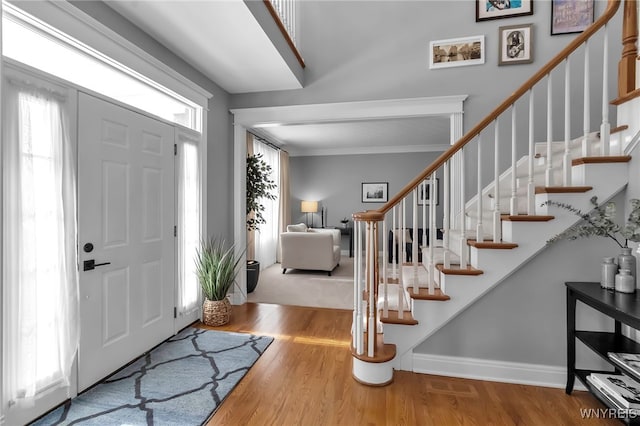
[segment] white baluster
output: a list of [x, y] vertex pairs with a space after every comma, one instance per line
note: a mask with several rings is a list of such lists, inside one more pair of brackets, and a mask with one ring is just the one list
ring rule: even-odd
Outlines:
[[466, 213], [465, 168], [465, 160], [464, 156], [465, 150], [463, 146], [459, 152], [461, 167], [459, 173], [460, 183], [460, 192], [459, 199], [461, 204], [460, 225], [460, 269], [467, 269], [467, 253], [466, 228]]
[[527, 198], [527, 211], [528, 215], [535, 215], [536, 211], [535, 202], [535, 193], [534, 170], [535, 147], [534, 134], [534, 94], [533, 89], [529, 89], [529, 130], [528, 134], [529, 144], [528, 169]]
[[417, 291], [418, 287], [418, 243], [419, 233], [418, 228], [417, 199], [418, 193], [416, 188], [414, 188], [413, 192], [412, 215], [412, 225], [413, 229], [412, 246], [412, 265], [413, 283], [414, 291]]
[[608, 59], [608, 25], [604, 25], [604, 37], [603, 70], [602, 113], [602, 123], [600, 127], [600, 156], [608, 156], [610, 152], [610, 129], [609, 116], [608, 73], [608, 68], [609, 64]]
[[553, 110], [552, 87], [552, 81], [551, 72], [547, 76], [547, 134], [546, 157], [545, 180], [545, 186], [549, 187], [553, 185], [552, 152], [553, 124]]
[[388, 263], [387, 252], [387, 245], [384, 240], [387, 236], [387, 228], [386, 215], [383, 223], [382, 236], [382, 270], [383, 292], [383, 317], [386, 318], [388, 317], [388, 284], [387, 267]]
[[371, 357], [375, 356], [374, 348], [376, 336], [375, 312], [377, 308], [375, 298], [375, 289], [376, 285], [375, 280], [375, 247], [376, 223], [372, 222], [368, 224], [369, 231], [368, 234], [368, 243], [367, 247], [368, 259], [367, 277], [369, 296], [369, 315], [367, 331], [368, 339], [368, 356]]
[[397, 267], [398, 261], [398, 238], [396, 222], [396, 210], [398, 206], [394, 206], [392, 209], [392, 249], [391, 247], [392, 253], [392, 263], [393, 275], [394, 279], [398, 279], [398, 271]]
[[406, 239], [406, 201], [405, 203], [406, 198], [403, 198], [401, 205], [402, 206], [401, 211], [401, 225], [402, 231], [401, 229], [402, 241], [402, 247], [399, 247], [401, 254], [402, 263], [400, 265], [400, 270], [403, 271], [404, 264], [407, 262], [406, 249], [407, 240]]
[[[423, 246], [426, 246], [427, 236], [428, 231], [427, 230], [427, 209], [423, 199], [422, 210], [422, 236]], [[426, 178], [425, 181], [424, 179], [420, 185], [419, 183], [419, 188], [421, 188], [423, 196], [424, 195], [426, 194], [426, 182], [427, 184]], [[424, 265], [425, 261], [423, 258], [423, 263]]]
[[512, 105], [511, 124], [511, 188], [510, 211], [510, 215], [518, 215], [517, 206], [517, 168], [516, 129], [516, 105]]
[[500, 149], [499, 144], [499, 122], [497, 118], [495, 121], [494, 134], [494, 196], [493, 223], [493, 242], [501, 242], [501, 221], [500, 214], [501, 216], [500, 195], [500, 180], [499, 153]]
[[478, 195], [477, 210], [476, 237], [476, 241], [480, 242], [484, 242], [483, 219], [483, 208], [482, 185], [482, 138], [481, 134], [478, 135], [477, 150], [477, 191]]
[[450, 162], [449, 160], [445, 162], [444, 167], [443, 188], [444, 194], [443, 203], [444, 201], [443, 210], [443, 244], [444, 268], [450, 268], [451, 264], [450, 239], [450, 210], [451, 205], [450, 198], [450, 188], [451, 184], [450, 177]]
[[429, 294], [434, 294], [435, 290], [435, 262], [434, 255], [435, 251], [436, 229], [435, 211], [436, 199], [436, 188], [435, 173], [432, 173], [430, 181], [430, 188], [429, 195], [430, 193], [429, 212], [429, 244], [430, 248], [429, 252], [428, 283]]
[[589, 71], [590, 67], [589, 54], [589, 46], [588, 41], [585, 41], [584, 74], [584, 87], [583, 91], [584, 93], [583, 116], [583, 129], [582, 152], [582, 157], [589, 157], [589, 152], [588, 137], [590, 130], [590, 75]]
[[362, 304], [363, 295], [362, 286], [362, 269], [363, 257], [361, 243], [361, 230], [362, 222], [356, 221], [354, 224], [354, 248], [356, 255], [354, 272], [355, 278], [355, 285], [354, 302], [356, 311], [355, 326], [355, 336], [354, 334], [356, 352], [360, 355], [364, 352], [363, 345], [363, 327]]
[[399, 207], [400, 216], [399, 220], [400, 228], [400, 236], [398, 246], [399, 255], [398, 256], [399, 260], [398, 271], [399, 269], [398, 288], [398, 307], [399, 317], [403, 318], [404, 312], [403, 306], [404, 294], [404, 263], [406, 256], [405, 220], [405, 211], [404, 207], [405, 203], [404, 198]]
[[571, 117], [570, 110], [571, 100], [570, 81], [571, 83], [570, 74], [570, 60], [567, 56], [565, 63], [565, 104], [564, 113], [565, 111], [564, 120], [564, 144], [563, 167], [563, 186], [571, 186], [571, 169], [572, 171], [570, 148], [571, 137], [570, 133], [571, 129]]

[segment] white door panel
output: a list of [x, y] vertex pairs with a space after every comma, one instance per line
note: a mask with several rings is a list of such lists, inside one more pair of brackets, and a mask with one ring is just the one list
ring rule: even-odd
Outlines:
[[[79, 356], [79, 391], [86, 388], [173, 334], [174, 284], [174, 156], [173, 151], [174, 129], [169, 125], [85, 94], [79, 94], [79, 161], [78, 174], [81, 314], [81, 338]], [[95, 260], [95, 269], [84, 271], [85, 261]], [[92, 250], [88, 250], [87, 244], [93, 245]]]

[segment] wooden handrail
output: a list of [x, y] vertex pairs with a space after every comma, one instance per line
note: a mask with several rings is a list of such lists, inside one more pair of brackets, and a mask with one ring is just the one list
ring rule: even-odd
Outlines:
[[423, 171], [404, 187], [392, 198], [378, 210], [358, 213], [353, 215], [354, 219], [363, 220], [376, 220], [380, 214], [386, 214], [390, 209], [404, 198], [425, 179], [436, 171], [496, 119], [521, 97], [546, 76], [558, 65], [608, 22], [616, 13], [622, 0], [609, 0], [607, 7], [602, 16], [586, 29], [545, 65], [488, 115], [462, 137]]
[[279, 28], [281, 32], [285, 38], [289, 46], [293, 52], [301, 67], [304, 68], [306, 67], [305, 63], [300, 53], [287, 30], [270, 0], [262, 0], [267, 8], [267, 9]]

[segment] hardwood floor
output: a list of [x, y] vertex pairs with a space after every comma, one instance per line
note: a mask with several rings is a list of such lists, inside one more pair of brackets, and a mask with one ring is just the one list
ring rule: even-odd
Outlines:
[[465, 425], [618, 425], [616, 420], [582, 419], [580, 408], [605, 408], [589, 393], [576, 391], [568, 397], [562, 389], [556, 389], [452, 378], [396, 371], [392, 385], [378, 388], [358, 384], [351, 376], [350, 331], [352, 311], [248, 303], [241, 306], [234, 306], [231, 323], [215, 329], [274, 336], [275, 340], [223, 403], [207, 425]]

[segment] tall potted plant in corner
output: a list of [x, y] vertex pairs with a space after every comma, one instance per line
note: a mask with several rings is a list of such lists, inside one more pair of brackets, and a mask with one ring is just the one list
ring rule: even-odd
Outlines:
[[203, 303], [203, 324], [211, 326], [222, 326], [230, 321], [231, 305], [227, 296], [229, 291], [236, 282], [237, 275], [240, 270], [239, 266], [242, 256], [236, 254], [234, 245], [227, 247], [224, 240], [210, 239], [201, 242], [196, 254], [196, 272], [205, 299]]
[[[265, 208], [261, 201], [263, 199], [268, 199], [272, 200], [276, 199], [275, 193], [271, 192], [277, 188], [276, 184], [269, 177], [272, 172], [272, 168], [262, 159], [262, 154], [256, 154], [254, 155], [248, 155], [246, 161], [246, 201], [247, 231], [252, 232], [259, 231], [259, 226], [266, 223], [263, 213]], [[254, 259], [247, 259], [247, 292], [249, 293], [255, 290], [258, 282], [260, 267], [259, 262]]]

